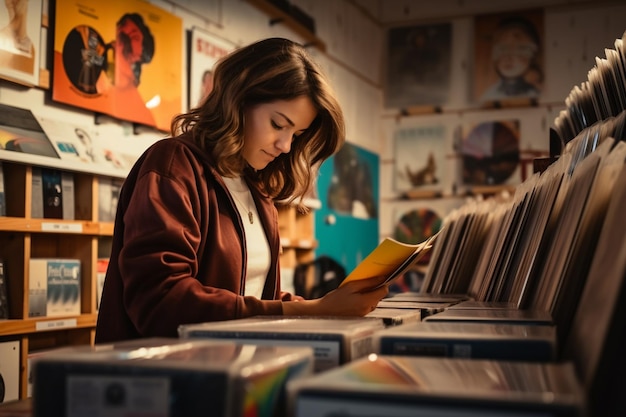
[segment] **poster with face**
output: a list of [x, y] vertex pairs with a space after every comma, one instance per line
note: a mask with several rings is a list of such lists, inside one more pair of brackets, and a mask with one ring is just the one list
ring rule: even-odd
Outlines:
[[173, 116], [182, 111], [182, 42], [183, 35], [182, 22], [180, 18], [147, 2], [139, 0], [113, 0], [105, 3], [95, 0], [87, 0], [76, 3], [69, 0], [57, 0], [56, 7], [52, 91], [53, 100], [101, 113], [123, 120], [154, 127], [167, 132]]
[[39, 86], [40, 42], [40, 37], [42, 17], [42, 0], [5, 0], [0, 7], [0, 77], [29, 86]]
[[235, 49], [235, 45], [227, 41], [195, 27], [191, 31], [190, 35], [189, 50], [189, 60], [190, 60], [188, 81], [189, 95], [188, 93], [189, 100], [188, 107], [192, 108], [200, 105], [213, 88], [213, 72], [216, 62], [230, 52]]
[[474, 57], [475, 74], [474, 93], [475, 100], [479, 102], [489, 102], [525, 98], [538, 98], [542, 92], [544, 75], [543, 54], [543, 42], [544, 38], [543, 23], [543, 10], [539, 9], [512, 13], [480, 15], [475, 18]]

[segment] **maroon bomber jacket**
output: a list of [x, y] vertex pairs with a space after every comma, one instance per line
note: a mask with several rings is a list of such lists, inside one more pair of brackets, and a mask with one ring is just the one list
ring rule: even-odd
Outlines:
[[291, 294], [280, 292], [279, 256], [280, 244], [276, 209], [271, 200], [261, 194], [252, 185], [250, 188], [271, 249], [271, 265], [261, 299], [244, 295], [246, 254], [242, 223], [238, 211], [221, 178], [216, 172], [206, 152], [186, 138], [162, 139], [149, 147], [135, 164], [122, 186], [116, 215], [111, 255], [104, 286], [96, 328], [96, 344], [146, 337], [176, 337], [178, 325], [241, 318], [257, 315], [282, 315], [282, 300], [292, 300]]

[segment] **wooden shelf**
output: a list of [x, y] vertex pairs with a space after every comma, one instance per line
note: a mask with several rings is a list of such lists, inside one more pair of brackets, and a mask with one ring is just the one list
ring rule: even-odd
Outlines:
[[6, 231], [28, 233], [63, 233], [89, 235], [112, 236], [113, 229], [112, 224], [100, 223], [89, 221], [79, 221], [56, 219], [30, 219], [15, 217], [0, 217], [0, 231]]
[[[8, 295], [9, 319], [0, 319], [0, 342], [20, 342], [20, 398], [24, 399], [27, 395], [27, 361], [30, 354], [38, 350], [74, 345], [94, 343], [97, 314], [96, 304], [97, 290], [97, 259], [110, 253], [110, 243], [113, 232], [113, 222], [98, 222], [99, 213], [100, 181], [103, 177], [119, 178], [118, 172], [106, 175], [102, 172], [90, 172], [80, 171], [77, 166], [67, 167], [55, 159], [8, 151], [0, 151], [0, 159], [5, 180], [6, 216], [0, 216], [0, 257], [3, 263]], [[80, 276], [79, 313], [60, 317], [54, 316], [31, 317], [31, 260], [36, 258], [61, 258], [74, 259], [80, 261]], [[33, 169], [43, 166], [73, 173], [74, 189], [70, 200], [74, 205], [74, 220], [50, 218], [33, 218]]]
[[308, 29], [297, 21], [287, 13], [266, 0], [245, 0], [249, 3], [269, 16], [270, 20], [270, 24], [272, 24], [280, 22], [295, 32], [306, 40], [305, 46], [313, 45], [322, 52], [326, 52], [326, 44]]
[[36, 333], [44, 331], [53, 331], [79, 329], [90, 328], [94, 328], [96, 324], [97, 314], [83, 314], [83, 315], [72, 317], [48, 317], [24, 319], [16, 319], [0, 320], [0, 335], [5, 336], [27, 335], [32, 333]]

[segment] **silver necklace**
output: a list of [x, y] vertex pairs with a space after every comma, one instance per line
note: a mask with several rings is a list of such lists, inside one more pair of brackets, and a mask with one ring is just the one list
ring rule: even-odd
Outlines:
[[[235, 191], [232, 191], [231, 194], [242, 206], [245, 210], [247, 210], [248, 219], [250, 224], [253, 224], [254, 218], [250, 203], [249, 201], [247, 205], [238, 198]], [[246, 193], [248, 197], [252, 197], [251, 196], [250, 192]]]

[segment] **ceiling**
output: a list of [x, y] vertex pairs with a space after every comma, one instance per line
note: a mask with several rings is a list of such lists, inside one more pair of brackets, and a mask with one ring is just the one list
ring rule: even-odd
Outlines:
[[623, 4], [623, 0], [434, 0], [351, 0], [353, 4], [360, 8], [374, 20], [382, 26], [392, 26], [401, 23], [466, 16], [471, 15], [484, 14], [544, 7], [580, 6], [589, 5], [596, 7], [603, 4]]

